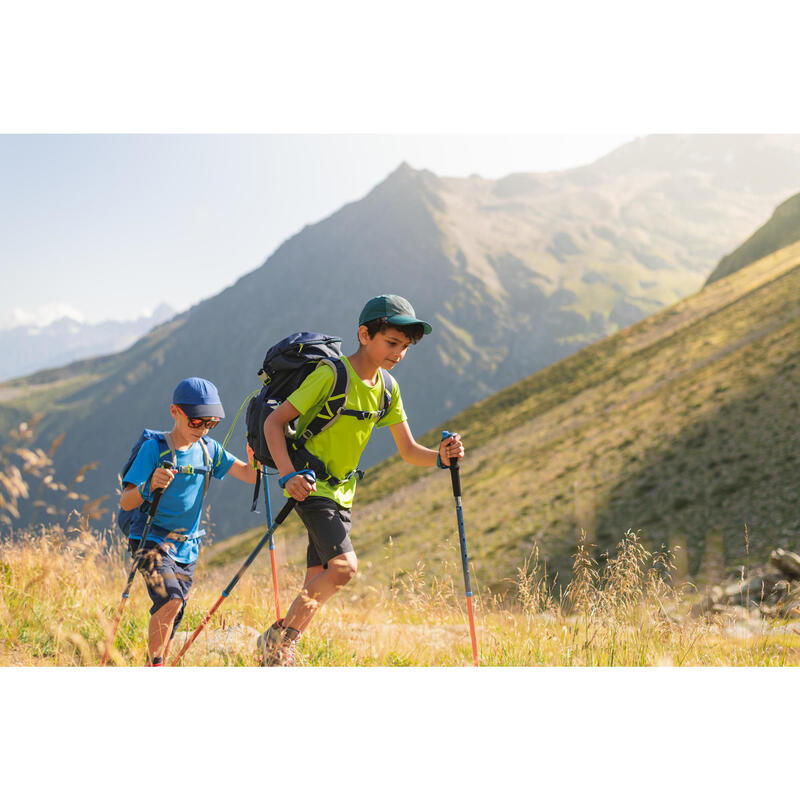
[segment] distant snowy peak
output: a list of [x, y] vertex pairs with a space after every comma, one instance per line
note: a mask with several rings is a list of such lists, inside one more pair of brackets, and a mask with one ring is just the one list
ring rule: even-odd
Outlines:
[[[27, 323], [0, 331], [0, 380], [21, 376], [46, 368], [62, 366], [76, 360], [118, 352], [128, 347], [152, 329], [174, 316], [176, 311], [166, 304], [161, 304], [151, 313], [130, 321], [109, 320], [98, 323], [88, 323], [72, 314], [63, 315], [44, 324], [37, 324], [30, 313]], [[46, 313], [34, 315], [40, 320], [46, 318]], [[14, 311], [18, 317], [25, 312]]]

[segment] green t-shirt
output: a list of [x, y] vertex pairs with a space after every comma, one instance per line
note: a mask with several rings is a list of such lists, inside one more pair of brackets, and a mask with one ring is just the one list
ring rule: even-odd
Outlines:
[[[305, 447], [324, 462], [329, 473], [340, 477], [348, 474], [357, 468], [362, 453], [376, 424], [373, 420], [360, 420], [355, 417], [343, 415], [329, 428], [310, 439]], [[298, 433], [302, 433], [328, 398], [333, 388], [335, 377], [334, 371], [328, 364], [320, 364], [286, 400], [301, 413], [297, 428]], [[349, 374], [349, 387], [344, 408], [371, 411], [380, 411], [384, 388], [382, 371], [374, 386], [370, 386], [361, 379], [352, 367], [347, 358], [342, 357]], [[351, 507], [354, 498], [357, 478], [354, 474], [347, 482], [334, 487], [322, 481], [317, 481], [315, 490], [312, 495], [330, 498], [343, 507]], [[406, 420], [398, 383], [394, 379], [390, 411], [377, 423], [377, 427], [386, 427]]]

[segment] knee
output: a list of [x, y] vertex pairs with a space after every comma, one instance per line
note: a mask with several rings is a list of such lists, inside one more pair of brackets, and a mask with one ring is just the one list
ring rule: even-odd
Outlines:
[[164, 620], [172, 620], [182, 612], [184, 605], [184, 601], [180, 598], [173, 597], [168, 599], [158, 610], [157, 612]]
[[328, 564], [328, 569], [332, 571], [332, 577], [338, 586], [344, 586], [356, 575], [358, 566], [356, 557], [351, 553], [332, 559]]

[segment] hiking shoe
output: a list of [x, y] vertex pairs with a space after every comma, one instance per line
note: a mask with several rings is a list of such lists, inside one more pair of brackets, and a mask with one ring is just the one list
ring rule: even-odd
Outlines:
[[296, 666], [296, 643], [301, 633], [293, 629], [283, 627], [282, 620], [278, 620], [257, 638], [257, 646], [261, 654], [262, 660], [261, 666]]

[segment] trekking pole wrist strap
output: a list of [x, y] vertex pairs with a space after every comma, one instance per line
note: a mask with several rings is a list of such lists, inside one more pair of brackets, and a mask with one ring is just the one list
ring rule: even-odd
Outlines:
[[312, 482], [315, 480], [315, 474], [313, 470], [306, 469], [293, 472], [288, 474], [278, 479], [278, 483], [281, 488], [285, 488], [287, 482], [293, 477], [300, 475], [308, 476]]

